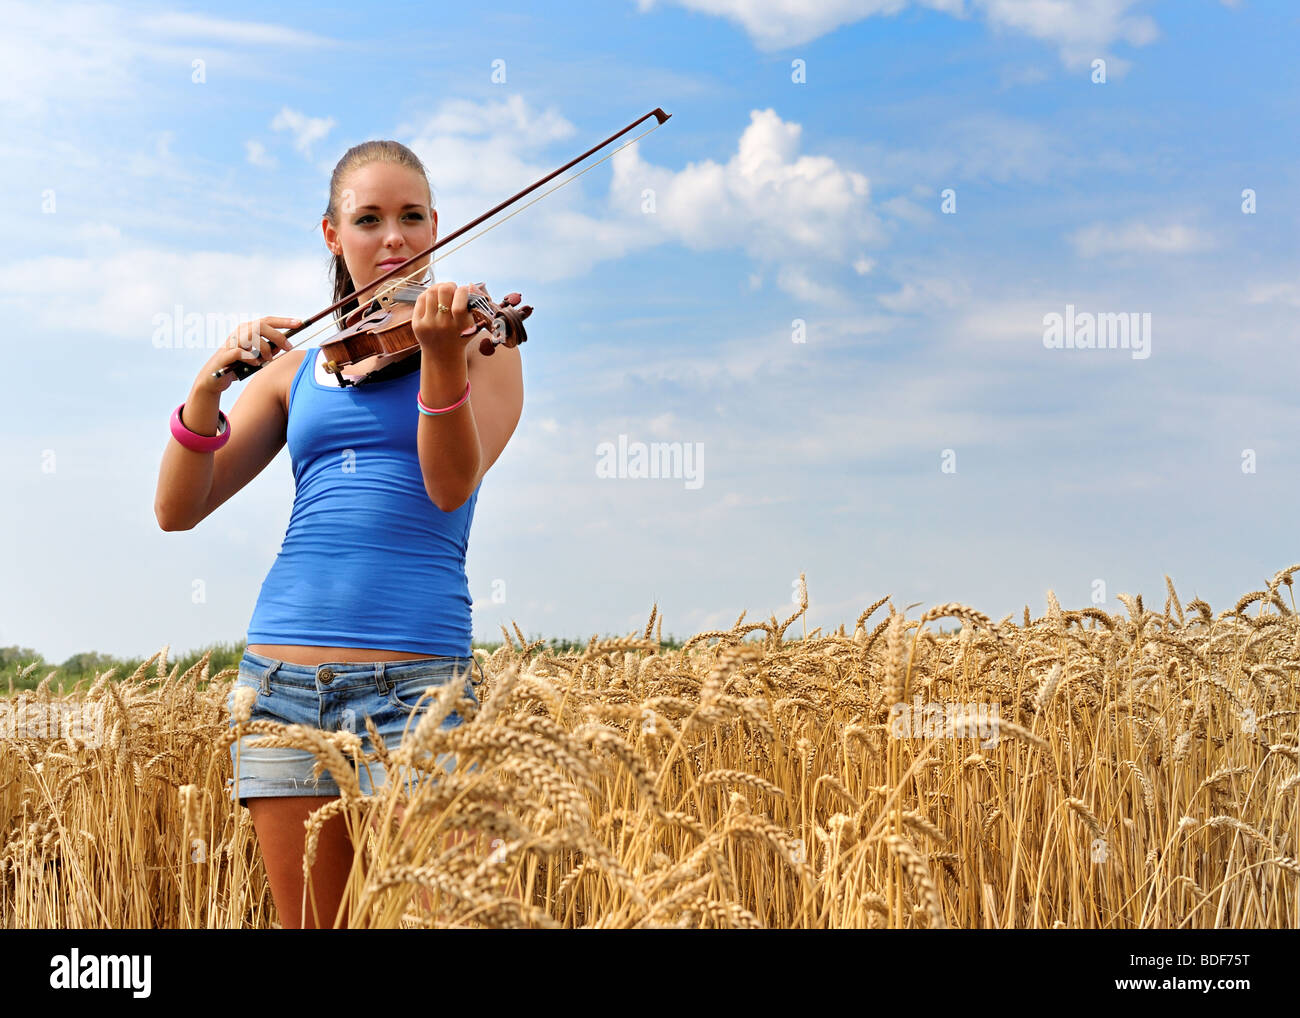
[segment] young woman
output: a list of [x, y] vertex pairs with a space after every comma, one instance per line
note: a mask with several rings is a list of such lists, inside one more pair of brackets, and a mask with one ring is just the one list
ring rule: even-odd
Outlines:
[[[269, 316], [240, 326], [200, 371], [185, 402], [172, 415], [172, 434], [162, 458], [155, 508], [163, 530], [190, 530], [248, 483], [288, 444], [296, 483], [294, 503], [281, 550], [264, 581], [250, 623], [237, 683], [257, 689], [252, 717], [357, 732], [367, 753], [372, 749], [363, 718], [369, 714], [390, 748], [401, 740], [426, 687], [461, 681], [475, 703], [470, 604], [464, 558], [480, 482], [510, 440], [522, 412], [523, 390], [520, 351], [502, 346], [489, 358], [461, 334], [474, 323], [467, 310], [468, 286], [447, 282], [429, 286], [416, 303], [411, 324], [422, 349], [359, 386], [342, 387], [323, 368], [319, 348], [292, 349], [280, 329], [298, 324], [296, 319]], [[371, 141], [348, 149], [333, 171], [321, 230], [333, 258], [334, 302], [433, 244], [438, 228], [425, 168], [412, 151], [395, 141]], [[302, 749], [250, 747], [236, 743], [230, 748], [237, 767], [231, 793], [249, 807], [282, 925], [297, 928], [302, 910], [304, 820], [340, 792], [328, 771], [313, 783], [314, 754]], [[340, 815], [326, 822], [321, 834], [305, 925], [332, 925], [353, 858], [353, 848]], [[211, 377], [240, 358], [267, 365], [251, 375], [226, 419], [218, 403], [235, 376]], [[372, 764], [358, 773], [363, 793], [384, 781], [383, 769]], [[430, 268], [427, 256], [406, 269], [417, 274]], [[355, 297], [339, 316], [358, 307]]]

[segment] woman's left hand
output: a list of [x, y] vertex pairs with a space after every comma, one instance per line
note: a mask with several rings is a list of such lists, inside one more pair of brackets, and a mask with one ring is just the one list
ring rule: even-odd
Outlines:
[[[437, 359], [445, 363], [452, 363], [464, 358], [467, 344], [481, 330], [468, 309], [469, 292], [482, 292], [478, 285], [459, 285], [449, 281], [431, 285], [417, 298], [411, 318], [412, 329], [424, 355]], [[440, 304], [450, 311], [439, 311]]]

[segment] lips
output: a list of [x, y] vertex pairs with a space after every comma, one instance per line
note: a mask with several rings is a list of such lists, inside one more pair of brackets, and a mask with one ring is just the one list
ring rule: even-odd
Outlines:
[[390, 267], [407, 261], [407, 258], [391, 258], [379, 263], [380, 267]]

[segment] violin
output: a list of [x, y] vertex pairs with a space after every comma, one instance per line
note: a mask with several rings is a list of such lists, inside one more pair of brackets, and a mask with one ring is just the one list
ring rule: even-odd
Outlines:
[[[371, 304], [371, 310], [357, 322], [321, 344], [325, 370], [333, 374], [341, 388], [387, 377], [386, 368], [421, 350], [411, 324], [414, 305], [428, 285], [421, 283], [404, 283], [386, 291]], [[534, 310], [528, 305], [520, 307], [521, 294], [508, 294], [499, 305], [485, 295], [471, 291], [468, 296], [468, 310], [474, 321], [461, 335], [468, 339], [487, 328], [489, 334], [480, 341], [479, 350], [485, 356], [493, 355], [498, 344], [513, 348], [527, 340], [523, 322]], [[345, 379], [341, 369], [350, 366], [352, 375], [361, 374], [360, 379]], [[415, 370], [419, 363], [416, 357], [409, 370]]]
[[[359, 320], [321, 342], [326, 367], [343, 387], [406, 373], [418, 366], [420, 346], [410, 323], [416, 300], [429, 284], [412, 281], [409, 275], [397, 281], [369, 303]], [[671, 116], [658, 107], [539, 180], [357, 290], [283, 333], [288, 339], [359, 296], [382, 285], [406, 267], [457, 238], [652, 117], [658, 123], [600, 160], [604, 161], [664, 123]], [[474, 323], [463, 335], [468, 339], [485, 329], [490, 333], [481, 340], [479, 348], [484, 355], [491, 355], [499, 344], [513, 349], [528, 338], [522, 322], [532, 313], [532, 306], [520, 306], [521, 294], [510, 293], [498, 304], [484, 293], [469, 292], [468, 308]], [[274, 357], [260, 364], [237, 361], [212, 373], [215, 379], [230, 373], [242, 380], [272, 361]], [[353, 367], [358, 379], [343, 379], [342, 368]], [[552, 188], [548, 194], [593, 168], [595, 164]], [[430, 258], [430, 268], [438, 258]]]

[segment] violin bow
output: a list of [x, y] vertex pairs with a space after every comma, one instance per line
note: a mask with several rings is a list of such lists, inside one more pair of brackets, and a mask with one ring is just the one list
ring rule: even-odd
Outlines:
[[[396, 266], [358, 290], [352, 292], [284, 333], [287, 338], [300, 332], [355, 299], [386, 282], [412, 262], [434, 253], [439, 249], [495, 215], [598, 151], [652, 117], [656, 119], [657, 123], [590, 166], [562, 182], [526, 204], [498, 223], [469, 238], [452, 250], [444, 253], [443, 257], [462, 247], [588, 171], [660, 126], [671, 116], [660, 108], [655, 108], [598, 144], [436, 242], [430, 247]], [[250, 364], [240, 360], [212, 373], [214, 378], [220, 378], [229, 373], [242, 380], [272, 361], [274, 357], [261, 364]], [[416, 274], [412, 271], [398, 282], [409, 282]], [[430, 260], [430, 266], [438, 261], [436, 257]]]

